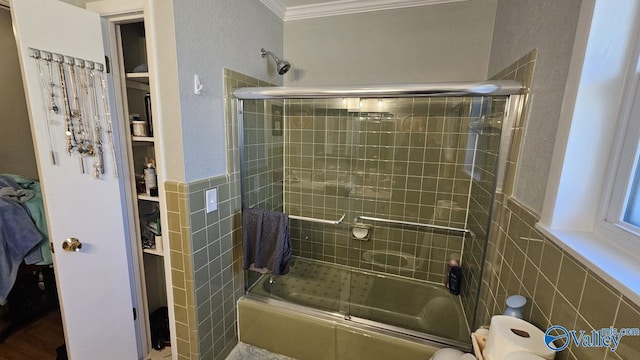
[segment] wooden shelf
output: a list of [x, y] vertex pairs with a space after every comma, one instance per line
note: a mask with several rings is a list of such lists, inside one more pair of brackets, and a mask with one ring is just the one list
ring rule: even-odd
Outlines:
[[151, 350], [148, 355], [145, 359], [146, 360], [158, 360], [171, 359], [171, 347], [165, 347], [164, 349], [159, 351], [155, 350]]
[[[130, 174], [136, 174], [132, 179], [132, 195], [130, 200], [136, 212], [134, 219], [137, 234], [136, 243], [136, 253], [142, 266], [140, 272], [142, 289], [139, 313], [147, 315], [147, 326], [149, 314], [160, 307], [167, 306], [172, 296], [171, 275], [171, 267], [164, 264], [170, 260], [164, 257], [166, 248], [162, 234], [153, 237], [160, 228], [161, 218], [166, 218], [165, 198], [161, 196], [151, 196], [141, 188], [142, 192], [138, 193], [137, 185], [138, 175], [147, 162], [147, 158], [156, 160], [161, 164], [161, 138], [156, 142], [154, 136], [135, 136], [135, 134], [152, 134], [152, 122], [148, 119], [146, 132], [133, 131], [131, 120], [139, 118], [127, 116], [120, 125], [127, 128], [128, 165]], [[116, 25], [119, 44], [119, 62], [120, 76], [124, 77], [123, 102], [123, 113], [129, 115], [137, 114], [142, 121], [151, 116], [150, 101], [154, 91], [150, 85], [152, 75], [147, 71], [139, 72], [132, 69], [148, 70], [139, 65], [148, 63], [144, 19], [139, 18]], [[150, 349], [144, 360], [172, 359], [172, 352], [176, 352], [175, 348], [168, 347], [160, 351]], [[162, 183], [162, 176], [157, 174], [157, 184]], [[176, 325], [170, 323], [169, 327], [173, 333]], [[144, 345], [149, 339], [141, 339]]]
[[146, 136], [147, 137], [137, 136], [132, 136], [132, 141], [137, 142], [149, 142], [153, 143], [155, 141], [154, 137], [150, 137]]
[[146, 194], [142, 194], [138, 193], [137, 196], [139, 200], [151, 201], [156, 202], [160, 202], [159, 197], [155, 196], [151, 196]]
[[126, 77], [127, 79], [147, 84], [149, 83], [149, 73], [147, 72], [137, 72], [133, 73], [126, 73]]
[[158, 256], [164, 256], [163, 250], [162, 237], [161, 235], [156, 235], [155, 237], [155, 241], [156, 247], [154, 248], [143, 249], [144, 253], [153, 255]]
[[144, 253], [158, 256], [164, 256], [163, 252], [158, 250], [158, 249], [153, 248], [155, 249], [143, 249], [143, 251]]
[[128, 73], [124, 76], [126, 76], [126, 84], [127, 88], [140, 90], [141, 91], [150, 92], [149, 81], [149, 74], [145, 72], [143, 73]]

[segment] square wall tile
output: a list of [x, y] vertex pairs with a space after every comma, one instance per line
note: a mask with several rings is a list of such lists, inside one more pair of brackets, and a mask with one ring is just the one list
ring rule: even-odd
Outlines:
[[587, 276], [581, 301], [579, 311], [585, 319], [592, 327], [597, 329], [609, 327], [614, 322], [616, 313], [621, 299], [621, 295], [612, 291], [609, 286], [604, 284], [590, 272]]
[[577, 308], [579, 307], [582, 293], [587, 274], [586, 268], [568, 256], [563, 256], [562, 263], [560, 270], [560, 274], [557, 285], [558, 289], [571, 305]]
[[[619, 308], [614, 327], [618, 329], [627, 328], [636, 328], [640, 327], [640, 308], [625, 298], [621, 303]], [[628, 336], [621, 339], [619, 347], [615, 352], [623, 359], [640, 359], [640, 337], [634, 336]]]
[[[593, 273], [581, 262], [554, 244], [552, 240], [546, 238], [533, 228], [539, 217], [510, 197], [499, 195], [503, 200], [494, 216], [512, 219], [516, 217], [522, 221], [502, 221], [499, 227], [514, 235], [517, 231], [508, 228], [513, 225], [530, 229], [524, 261], [525, 265], [521, 276], [511, 272], [508, 276], [497, 276], [495, 271], [484, 271], [483, 286], [487, 289], [480, 292], [480, 304], [487, 304], [483, 313], [475, 318], [487, 321], [493, 315], [502, 311], [505, 294], [513, 281], [521, 281], [520, 293], [528, 298], [529, 303], [525, 309], [525, 318], [543, 331], [551, 325], [561, 325], [572, 329], [589, 331], [614, 326], [619, 328], [626, 327], [638, 327], [632, 323], [638, 321], [639, 307], [622, 296], [619, 291]], [[622, 340], [620, 349], [614, 353], [606, 350], [571, 346], [556, 357], [560, 359], [621, 359], [636, 358], [637, 343], [628, 340], [640, 340], [628, 338]], [[505, 270], [502, 259], [515, 259], [515, 252], [508, 245], [503, 248], [490, 245], [484, 269], [494, 269], [498, 266]], [[489, 244], [499, 241], [498, 232], [492, 231]], [[505, 268], [509, 271], [513, 263]], [[493, 219], [494, 224], [500, 219]]]

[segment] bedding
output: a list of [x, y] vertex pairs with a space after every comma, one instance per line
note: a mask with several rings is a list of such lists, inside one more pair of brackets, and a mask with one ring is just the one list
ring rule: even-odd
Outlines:
[[14, 284], [19, 266], [23, 261], [27, 264], [47, 265], [53, 263], [48, 245], [48, 236], [39, 182], [16, 175], [2, 174], [0, 178], [0, 305], [4, 305], [8, 295]]

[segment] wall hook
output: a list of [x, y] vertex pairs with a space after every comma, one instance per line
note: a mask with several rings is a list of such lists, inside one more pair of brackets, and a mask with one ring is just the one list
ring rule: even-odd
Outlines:
[[199, 75], [195, 74], [194, 77], [194, 94], [197, 95], [201, 95], [201, 90], [202, 92], [203, 87], [202, 83], [201, 83]]

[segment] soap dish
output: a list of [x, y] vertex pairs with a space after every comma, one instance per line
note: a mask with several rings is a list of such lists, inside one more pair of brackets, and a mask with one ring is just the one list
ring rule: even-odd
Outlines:
[[369, 240], [372, 227], [369, 225], [360, 223], [356, 223], [352, 225], [351, 234], [351, 238], [358, 240], [365, 241]]

